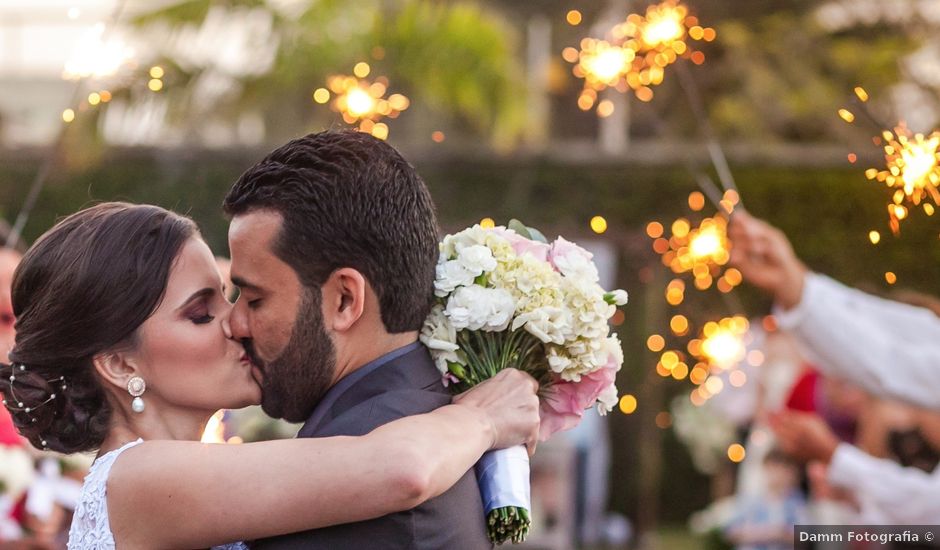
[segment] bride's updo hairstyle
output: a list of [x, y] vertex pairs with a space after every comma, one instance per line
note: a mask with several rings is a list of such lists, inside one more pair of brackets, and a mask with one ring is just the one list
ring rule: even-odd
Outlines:
[[135, 348], [137, 330], [160, 305], [174, 261], [186, 241], [198, 232], [192, 220], [155, 206], [112, 202], [96, 205], [65, 218], [42, 236], [26, 253], [13, 279], [12, 300], [16, 323], [16, 339], [7, 364], [0, 364], [0, 392], [19, 432], [35, 446], [65, 453], [92, 451], [100, 448], [110, 427], [112, 408], [92, 363], [96, 354]]

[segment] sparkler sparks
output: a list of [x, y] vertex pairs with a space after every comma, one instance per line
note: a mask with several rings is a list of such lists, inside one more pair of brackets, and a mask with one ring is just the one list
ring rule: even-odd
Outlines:
[[578, 103], [581, 110], [590, 110], [596, 102], [598, 92], [609, 87], [614, 88], [621, 92], [632, 90], [640, 101], [649, 101], [653, 98], [652, 86], [661, 84], [665, 75], [665, 68], [681, 57], [687, 57], [697, 64], [704, 63], [704, 54], [691, 48], [688, 41], [713, 41], [716, 36], [716, 30], [700, 26], [697, 18], [689, 15], [687, 6], [675, 0], [668, 0], [648, 7], [644, 15], [630, 14], [624, 22], [615, 26], [605, 40], [586, 38], [581, 41], [580, 50], [567, 47], [563, 55], [566, 61], [574, 64], [573, 73], [586, 82]]
[[[913, 132], [902, 122], [892, 130], [883, 130], [880, 136], [873, 138], [874, 143], [882, 147], [885, 160], [885, 169], [869, 168], [864, 172], [868, 179], [884, 183], [893, 193], [887, 207], [890, 228], [895, 235], [900, 234], [900, 222], [909, 216], [911, 207], [921, 207], [929, 217], [935, 213], [935, 205], [940, 205], [940, 150], [940, 131], [935, 130], [928, 135]], [[855, 87], [853, 91], [857, 99], [857, 105], [869, 121], [883, 128], [865, 107], [870, 95], [861, 87]], [[856, 119], [856, 115], [847, 109], [843, 108], [838, 111], [839, 117], [851, 125]], [[881, 237], [873, 230], [869, 235], [872, 243], [877, 244]], [[849, 161], [854, 163], [857, 158], [855, 154], [849, 154]], [[924, 199], [931, 199], [932, 204]]]
[[897, 235], [900, 230], [900, 222], [908, 216], [909, 212], [907, 205], [920, 206], [923, 202], [923, 208], [929, 216], [935, 211], [934, 206], [923, 200], [928, 197], [936, 204], [940, 204], [940, 193], [937, 188], [940, 183], [940, 156], [937, 151], [940, 146], [940, 131], [935, 131], [928, 136], [919, 133], [914, 134], [902, 124], [891, 131], [883, 131], [886, 170], [871, 168], [866, 171], [866, 178], [882, 182], [894, 190], [892, 201], [887, 207], [892, 231]]
[[719, 290], [727, 292], [740, 283], [740, 278], [736, 274], [736, 270], [728, 270], [727, 274], [722, 273], [723, 266], [728, 262], [730, 255], [730, 242], [727, 236], [727, 222], [721, 215], [710, 218], [706, 218], [694, 229], [685, 218], [677, 219], [672, 225], [672, 236], [668, 240], [661, 237], [654, 241], [654, 250], [661, 254], [663, 263], [677, 274], [690, 272], [694, 275], [696, 288], [703, 290], [710, 288], [716, 278], [720, 281]]
[[380, 139], [386, 139], [388, 135], [388, 125], [379, 121], [386, 117], [394, 119], [411, 105], [409, 99], [401, 94], [393, 94], [386, 98], [385, 96], [388, 90], [388, 80], [384, 77], [380, 77], [371, 82], [364, 79], [371, 70], [365, 62], [356, 64], [355, 74], [360, 76], [341, 75], [330, 77], [326, 88], [319, 88], [313, 94], [314, 101], [321, 104], [330, 103], [332, 93], [335, 97], [330, 105], [333, 110], [340, 113], [347, 124], [357, 124], [360, 131], [369, 133]]
[[114, 37], [105, 39], [105, 24], [98, 24], [82, 38], [69, 61], [65, 64], [62, 75], [65, 80], [77, 80], [83, 78], [103, 78], [115, 75], [134, 60], [135, 51], [118, 38]]
[[700, 348], [701, 358], [707, 360], [710, 364], [723, 370], [727, 370], [733, 367], [745, 357], [746, 348], [744, 338], [749, 326], [746, 318], [738, 316], [723, 319], [706, 323], [703, 329], [703, 337]]

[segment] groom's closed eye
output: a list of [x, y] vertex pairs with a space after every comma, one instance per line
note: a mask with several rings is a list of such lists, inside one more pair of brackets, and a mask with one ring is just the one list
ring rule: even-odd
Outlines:
[[261, 290], [258, 286], [253, 284], [238, 276], [234, 275], [230, 278], [238, 291], [240, 298], [247, 300], [249, 307], [257, 307], [256, 301], [257, 302], [261, 299], [254, 297], [260, 294]]

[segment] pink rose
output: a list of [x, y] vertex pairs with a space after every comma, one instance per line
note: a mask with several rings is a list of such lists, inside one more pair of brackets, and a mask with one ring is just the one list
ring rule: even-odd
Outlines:
[[542, 393], [540, 405], [540, 417], [541, 421], [539, 439], [544, 442], [555, 433], [573, 428], [579, 423], [585, 410], [593, 406], [601, 392], [614, 383], [619, 366], [613, 356], [609, 363], [600, 369], [582, 377], [579, 382], [558, 381]]
[[548, 244], [528, 239], [520, 235], [514, 231], [502, 228], [495, 228], [499, 235], [509, 241], [516, 255], [521, 256], [527, 254], [541, 261], [547, 261], [550, 248]]
[[555, 270], [566, 276], [582, 276], [594, 281], [598, 279], [597, 271], [592, 261], [593, 255], [583, 248], [559, 236], [552, 244], [548, 258]]

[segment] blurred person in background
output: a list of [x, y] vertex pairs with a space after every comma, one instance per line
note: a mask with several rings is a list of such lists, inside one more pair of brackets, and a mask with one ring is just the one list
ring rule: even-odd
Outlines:
[[793, 526], [807, 523], [805, 495], [800, 491], [799, 482], [801, 473], [799, 466], [793, 458], [775, 447], [765, 455], [762, 462], [766, 484], [766, 491], [760, 495], [741, 495], [736, 507], [737, 511], [729, 526], [725, 530], [725, 535], [737, 550], [785, 550], [793, 547]]
[[[15, 270], [21, 260], [21, 255], [16, 249], [0, 248], [0, 362], [6, 362], [8, 354], [13, 347], [15, 336], [15, 318], [12, 305], [11, 296], [12, 281]], [[0, 407], [0, 445], [20, 445], [21, 439], [16, 432], [9, 414], [5, 408]]]
[[[763, 221], [742, 212], [736, 212], [728, 229], [732, 244], [731, 263], [741, 271], [747, 281], [771, 294], [775, 301], [775, 314], [779, 327], [794, 335], [822, 372], [857, 384], [873, 395], [895, 398], [936, 411], [940, 409], [940, 321], [931, 310], [873, 296], [812, 272], [799, 260], [785, 234]], [[879, 523], [940, 524], [940, 469], [930, 473], [871, 455], [848, 443], [842, 442], [822, 418], [813, 413], [785, 412], [773, 417], [772, 424], [781, 446], [785, 451], [804, 460], [828, 465], [824, 481], [836, 487], [851, 491], [867, 517], [880, 519]]]
[[785, 234], [763, 221], [742, 212], [735, 212], [729, 227], [729, 236], [732, 242], [731, 263], [740, 270], [747, 281], [770, 294], [775, 300], [775, 314], [779, 327], [793, 334], [823, 373], [853, 382], [875, 395], [892, 397], [928, 408], [940, 410], [940, 320], [928, 309], [881, 298], [848, 287], [826, 276], [810, 271], [796, 255]]

